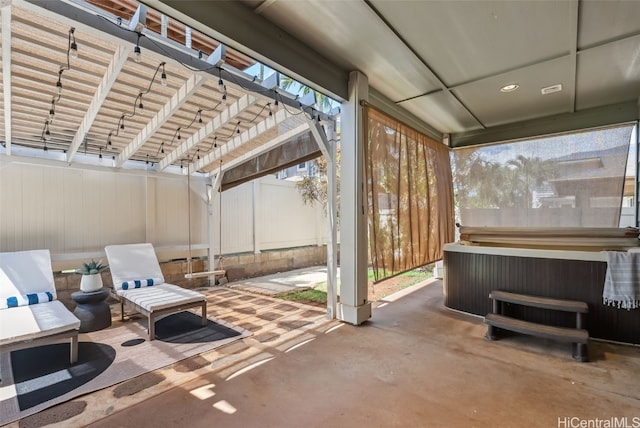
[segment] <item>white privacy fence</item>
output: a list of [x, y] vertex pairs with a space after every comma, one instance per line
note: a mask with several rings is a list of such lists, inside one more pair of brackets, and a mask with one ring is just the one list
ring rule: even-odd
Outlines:
[[[327, 221], [320, 205], [310, 206], [304, 204], [293, 182], [280, 180], [270, 177], [266, 177], [261, 179], [236, 187], [222, 193], [222, 225], [216, 224], [222, 230], [213, 230], [213, 248], [216, 255], [220, 253], [220, 247], [223, 254], [261, 251], [304, 246], [325, 244], [327, 237]], [[214, 198], [213, 209], [214, 219], [220, 215], [220, 206], [216, 197]]]
[[55, 165], [19, 163], [2, 156], [0, 160], [0, 252], [44, 248], [51, 250], [54, 260], [77, 259], [102, 256], [105, 245], [140, 242], [150, 242], [175, 258], [188, 256], [190, 247], [194, 256], [205, 254], [210, 242], [215, 254], [225, 254], [324, 244], [326, 240], [326, 220], [321, 207], [304, 205], [293, 183], [268, 177], [222, 192], [222, 211], [216, 197], [209, 207], [210, 188], [203, 177], [190, 178], [191, 192], [187, 192], [187, 177], [141, 171], [112, 171]]

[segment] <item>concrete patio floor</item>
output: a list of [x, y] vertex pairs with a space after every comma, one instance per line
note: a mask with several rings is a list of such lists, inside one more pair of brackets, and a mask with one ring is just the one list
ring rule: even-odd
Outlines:
[[37, 426], [58, 420], [61, 426], [124, 427], [259, 427], [571, 427], [585, 421], [627, 418], [628, 427], [640, 422], [640, 348], [593, 341], [589, 344], [590, 363], [576, 363], [570, 357], [570, 346], [518, 335], [495, 342], [485, 341], [483, 319], [447, 310], [443, 305], [442, 281], [430, 280], [401, 292], [375, 305], [372, 319], [359, 327], [326, 320], [322, 309], [294, 304], [237, 290], [219, 289], [208, 291], [210, 314], [235, 323], [255, 333], [252, 337], [129, 381], [128, 395], [114, 392], [123, 390], [122, 384], [77, 399], [25, 419], [15, 426]]

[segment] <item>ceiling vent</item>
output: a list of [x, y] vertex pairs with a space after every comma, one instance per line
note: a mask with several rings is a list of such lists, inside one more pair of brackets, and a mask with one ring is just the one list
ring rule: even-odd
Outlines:
[[542, 88], [541, 91], [542, 95], [545, 95], [553, 93], [562, 91], [562, 84], [557, 84], [555, 85], [554, 85]]

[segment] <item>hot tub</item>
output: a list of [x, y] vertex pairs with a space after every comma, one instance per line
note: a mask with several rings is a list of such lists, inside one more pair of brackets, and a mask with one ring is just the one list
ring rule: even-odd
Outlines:
[[[526, 294], [582, 301], [588, 303], [587, 327], [590, 337], [640, 345], [640, 310], [627, 310], [606, 306], [601, 302], [607, 264], [606, 254], [591, 247], [588, 251], [560, 249], [551, 249], [474, 245], [464, 245], [457, 243], [444, 245], [444, 284], [445, 306], [468, 313], [484, 316], [491, 311], [491, 302], [488, 298], [490, 290], [503, 290]], [[575, 325], [575, 318], [573, 314], [514, 306], [511, 310], [515, 316], [529, 321], [570, 327]]]

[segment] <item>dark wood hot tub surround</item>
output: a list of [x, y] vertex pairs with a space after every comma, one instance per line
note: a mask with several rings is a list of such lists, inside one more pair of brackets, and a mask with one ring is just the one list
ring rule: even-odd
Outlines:
[[[444, 281], [445, 307], [483, 316], [492, 311], [492, 304], [488, 294], [493, 290], [498, 290], [563, 299], [576, 300], [585, 302], [590, 306], [586, 324], [590, 337], [635, 344], [640, 344], [640, 310], [627, 310], [606, 306], [601, 302], [607, 263], [603, 261], [583, 260], [573, 260], [449, 251], [445, 247], [444, 258], [445, 275]], [[552, 325], [570, 327], [575, 325], [575, 318], [572, 314], [516, 305], [506, 305], [505, 310], [507, 315], [528, 321]]]

